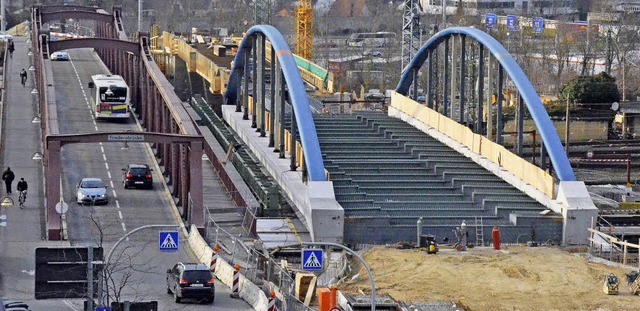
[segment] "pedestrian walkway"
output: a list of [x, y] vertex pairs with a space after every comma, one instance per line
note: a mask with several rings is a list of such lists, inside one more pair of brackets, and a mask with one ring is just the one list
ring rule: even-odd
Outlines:
[[[0, 296], [26, 301], [33, 306], [34, 278], [27, 272], [35, 270], [34, 253], [35, 248], [46, 246], [53, 247], [68, 246], [68, 242], [46, 242], [46, 233], [44, 220], [43, 165], [42, 159], [33, 159], [34, 153], [42, 151], [40, 128], [40, 123], [33, 120], [39, 113], [36, 97], [32, 92], [34, 88], [34, 71], [30, 70], [29, 44], [26, 37], [16, 37], [14, 38], [15, 50], [12, 57], [7, 57], [3, 71], [1, 113], [2, 117], [1, 134], [1, 151], [0, 166], [3, 171], [9, 166], [16, 176], [12, 186], [12, 194], [8, 195], [15, 202], [14, 206], [2, 207], [0, 213], [6, 216], [6, 227], [0, 227], [0, 248], [5, 255], [0, 259]], [[18, 208], [16, 185], [21, 176], [28, 182], [28, 195], [23, 209]], [[28, 75], [26, 86], [21, 86], [20, 71], [24, 68]], [[3, 184], [1, 196], [7, 195]]]
[[[3, 171], [9, 166], [16, 176], [12, 186], [13, 193], [9, 196], [17, 203], [7, 211], [7, 227], [18, 225], [20, 229], [19, 238], [25, 240], [40, 240], [46, 238], [46, 232], [44, 222], [44, 199], [42, 195], [43, 191], [43, 163], [41, 158], [33, 159], [34, 153], [42, 151], [41, 143], [40, 124], [39, 120], [33, 120], [40, 115], [36, 99], [37, 94], [31, 94], [34, 89], [34, 71], [29, 70], [30, 66], [29, 46], [25, 37], [14, 37], [15, 51], [12, 57], [6, 59], [4, 71], [2, 114], [2, 156], [0, 163]], [[17, 206], [18, 193], [15, 189], [18, 180], [23, 177], [29, 183], [28, 195], [23, 210], [19, 210]], [[24, 68], [27, 73], [27, 81], [25, 86], [21, 86], [20, 72]]]

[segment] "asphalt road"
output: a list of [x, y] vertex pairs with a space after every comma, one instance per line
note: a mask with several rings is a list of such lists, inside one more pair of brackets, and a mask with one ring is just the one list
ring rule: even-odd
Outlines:
[[[30, 305], [32, 310], [82, 310], [83, 299], [62, 299], [34, 300], [33, 290], [34, 278], [34, 248], [44, 246], [54, 247], [69, 246], [103, 246], [105, 255], [114, 247], [115, 242], [129, 232], [141, 226], [152, 224], [168, 224], [177, 227], [181, 222], [148, 144], [130, 143], [126, 149], [122, 142], [121, 143], [81, 144], [64, 146], [61, 153], [63, 198], [68, 204], [68, 242], [53, 242], [41, 241], [43, 229], [30, 230], [28, 235], [20, 235], [20, 243], [11, 244], [11, 255], [5, 253], [2, 257], [0, 269], [12, 271], [1, 275], [1, 284], [15, 284], [15, 286], [3, 286], [0, 296], [15, 299], [22, 299]], [[184, 235], [180, 235], [180, 249], [176, 252], [162, 252], [158, 250], [159, 229], [148, 229], [135, 233], [116, 247], [109, 266], [115, 270], [113, 276], [115, 285], [109, 290], [112, 301], [115, 293], [119, 301], [159, 301], [159, 310], [210, 310], [213, 306], [192, 302], [177, 304], [166, 291], [165, 274], [177, 261], [194, 262]], [[90, 49], [70, 50], [71, 62], [52, 62], [60, 129], [60, 133], [90, 133], [98, 131], [139, 131], [140, 127], [133, 118], [126, 122], [95, 121], [90, 111], [88, 82], [94, 74], [107, 73], [106, 69]], [[112, 199], [107, 205], [95, 206], [83, 206], [75, 203], [75, 186], [82, 177], [100, 177], [108, 184], [108, 193]], [[121, 168], [129, 163], [149, 163], [154, 169], [154, 190], [123, 189]], [[218, 281], [214, 306], [216, 310], [253, 310], [244, 300], [230, 298], [230, 289]], [[42, 218], [41, 213], [35, 204], [20, 215], [12, 213], [12, 227], [33, 225], [33, 219]], [[2, 235], [2, 246], [20, 232]], [[30, 192], [34, 201], [37, 196]], [[37, 205], [43, 206], [42, 200]]]

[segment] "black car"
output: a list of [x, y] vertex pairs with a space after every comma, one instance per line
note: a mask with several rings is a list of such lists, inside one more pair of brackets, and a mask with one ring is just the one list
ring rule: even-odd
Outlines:
[[215, 297], [214, 277], [205, 264], [199, 263], [184, 263], [178, 262], [172, 269], [168, 269], [166, 279], [168, 294], [173, 294], [175, 302], [179, 303], [184, 298], [191, 298], [213, 304]]
[[0, 311], [29, 311], [29, 307], [26, 303], [19, 301], [0, 299]]
[[143, 187], [141, 188], [153, 189], [153, 184], [152, 169], [150, 169], [148, 165], [144, 164], [130, 164], [122, 169], [123, 173], [123, 185], [125, 189]]

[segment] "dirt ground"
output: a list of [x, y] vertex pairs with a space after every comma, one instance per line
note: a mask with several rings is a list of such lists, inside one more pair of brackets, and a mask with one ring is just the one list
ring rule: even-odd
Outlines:
[[[408, 302], [450, 301], [469, 310], [625, 310], [640, 310], [640, 296], [631, 296], [625, 274], [635, 269], [600, 263], [588, 260], [583, 253], [572, 253], [555, 248], [515, 246], [496, 251], [491, 248], [475, 248], [465, 252], [442, 249], [438, 254], [429, 255], [424, 251], [377, 247], [366, 252], [362, 257], [373, 272], [377, 295], [389, 294], [396, 300]], [[338, 286], [339, 290], [352, 294], [370, 294], [370, 284], [365, 270], [361, 269], [357, 278]], [[606, 295], [603, 290], [603, 276], [613, 272], [620, 280], [619, 295]]]

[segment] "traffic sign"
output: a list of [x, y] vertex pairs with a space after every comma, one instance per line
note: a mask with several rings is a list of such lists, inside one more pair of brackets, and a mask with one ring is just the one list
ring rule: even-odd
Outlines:
[[57, 213], [62, 214], [66, 213], [68, 210], [68, 204], [64, 202], [59, 202], [55, 205], [55, 209]]
[[492, 28], [495, 26], [496, 22], [497, 19], [496, 14], [491, 13], [487, 13], [485, 16], [485, 26], [488, 28]]
[[13, 199], [7, 196], [3, 198], [0, 204], [0, 206], [5, 207], [9, 207], [14, 205], [14, 203]]
[[532, 31], [536, 33], [541, 33], [543, 32], [544, 22], [543, 18], [539, 17], [536, 17], [532, 19]]
[[179, 238], [178, 231], [160, 231], [159, 234], [159, 250], [162, 251], [177, 251], [179, 247]]
[[309, 271], [321, 271], [323, 268], [323, 249], [303, 249], [302, 252], [302, 270]]
[[517, 24], [517, 20], [516, 16], [512, 15], [508, 15], [506, 18], [506, 27], [508, 31], [517, 31], [518, 26]]

